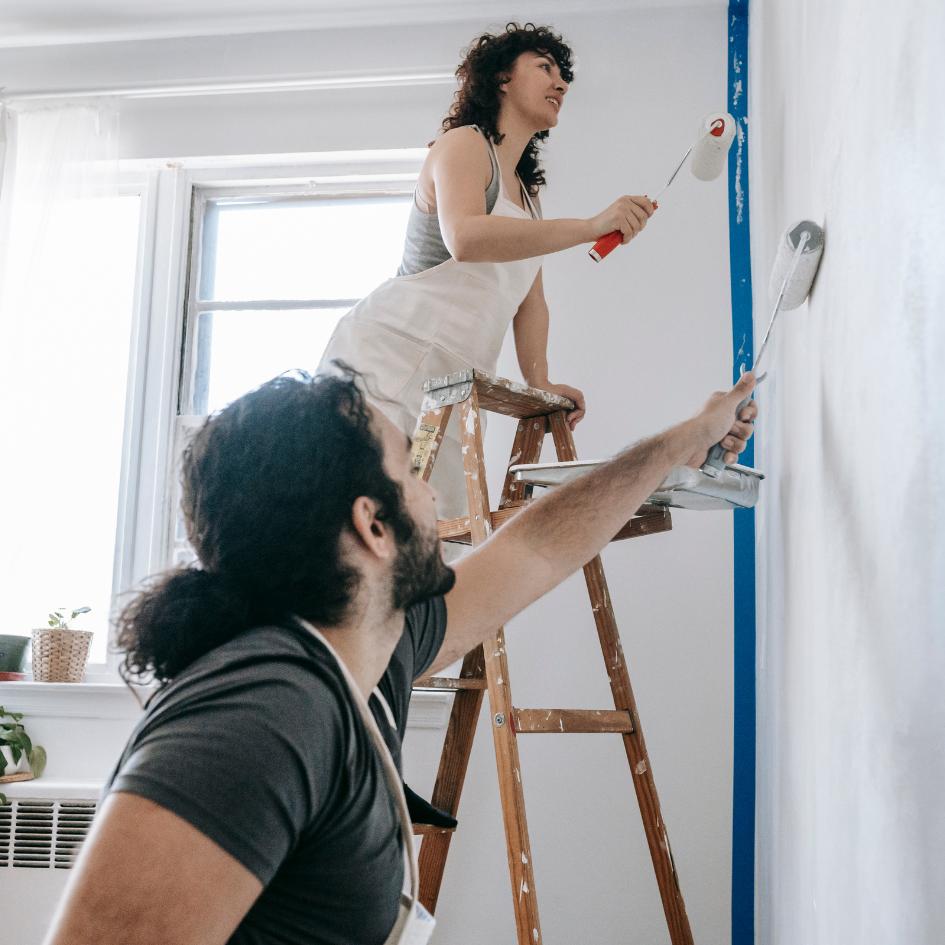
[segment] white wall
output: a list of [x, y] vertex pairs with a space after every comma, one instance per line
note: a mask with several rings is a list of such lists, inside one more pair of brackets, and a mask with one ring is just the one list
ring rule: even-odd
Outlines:
[[770, 302], [765, 291], [776, 238], [789, 223], [805, 215], [826, 225], [826, 250], [809, 305], [780, 319], [767, 390], [760, 395], [759, 462], [770, 474], [759, 516], [759, 940], [772, 945], [838, 943], [934, 945], [945, 940], [945, 817], [942, 812], [945, 649], [945, 388], [941, 377], [945, 356], [945, 210], [943, 114], [945, 95], [945, 9], [939, 0], [914, 0], [906, 4], [758, 0], [752, 7], [750, 62], [751, 187], [756, 326], [763, 329]]
[[[696, 940], [722, 942], [729, 940], [731, 743], [731, 517], [728, 513], [677, 513], [673, 532], [612, 546], [604, 557], [670, 837]], [[730, 376], [726, 190], [724, 179], [707, 186], [684, 174], [662, 202], [662, 208], [639, 240], [596, 267], [581, 248], [548, 259], [544, 280], [553, 315], [550, 358], [554, 380], [582, 386], [588, 395], [589, 413], [576, 438], [584, 457], [602, 456], [689, 413]], [[578, 77], [547, 150], [546, 215], [592, 215], [622, 192], [656, 191], [682, 156], [705, 113], [725, 107], [726, 16], [722, 4], [713, 8], [560, 16], [555, 22], [578, 51]], [[545, 942], [668, 942], [668, 938], [622, 748], [616, 736], [520, 740]], [[61, 84], [116, 85], [222, 77], [454, 65], [460, 48], [486, 24], [476, 22], [389, 30], [352, 30], [16, 51], [0, 54], [0, 84], [23, 88]], [[140, 101], [123, 105], [123, 153], [130, 157], [423, 146], [433, 135], [450, 101], [449, 88], [432, 88]], [[455, 945], [512, 940], [514, 933], [490, 733], [483, 724], [477, 740], [439, 910], [440, 940]], [[517, 706], [607, 707], [610, 697], [580, 576], [517, 619], [508, 636]], [[424, 791], [432, 787], [440, 734], [411, 730], [407, 745], [407, 775]], [[510, 425], [496, 422], [489, 432], [495, 502], [511, 436]], [[510, 347], [503, 355], [499, 372], [518, 376]]]

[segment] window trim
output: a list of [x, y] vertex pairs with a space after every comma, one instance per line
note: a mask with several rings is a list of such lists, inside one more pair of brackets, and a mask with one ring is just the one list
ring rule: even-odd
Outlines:
[[197, 355], [193, 326], [197, 324], [202, 304], [199, 299], [203, 275], [201, 271], [203, 230], [208, 203], [222, 199], [238, 199], [276, 201], [332, 199], [376, 195], [406, 196], [414, 192], [424, 152], [417, 156], [412, 151], [413, 171], [404, 171], [402, 154], [394, 152], [394, 169], [389, 158], [359, 168], [360, 174], [350, 174], [350, 168], [338, 168], [342, 173], [326, 174], [324, 167], [306, 168], [317, 172], [302, 174], [295, 180], [269, 177], [266, 167], [252, 168], [256, 176], [236, 180], [201, 179], [202, 175], [195, 176], [192, 182], [191, 207], [189, 218], [187, 278], [181, 305], [178, 385], [173, 446], [167, 459], [167, 495], [173, 499], [167, 505], [164, 529], [167, 566], [172, 566], [180, 551], [176, 537], [176, 512], [179, 489], [174, 472], [179, 444], [204, 414], [192, 413]]
[[[113, 568], [113, 605], [167, 566], [168, 534], [174, 520], [169, 488], [178, 415], [184, 306], [191, 252], [190, 227], [195, 188], [270, 185], [308, 194], [331, 183], [350, 187], [371, 181], [380, 186], [415, 184], [427, 151], [423, 149], [209, 158], [121, 160], [121, 193], [139, 193], [142, 200], [124, 425], [116, 547]], [[137, 711], [129, 702], [129, 693], [118, 677], [120, 658], [109, 646], [106, 663], [89, 664], [83, 683], [57, 684], [28, 682], [0, 683], [0, 700], [12, 704], [26, 699], [31, 715], [74, 717], [76, 712], [94, 721], [135, 717]], [[407, 727], [441, 730], [447, 723], [451, 701], [446, 693], [414, 692]]]
[[[412, 192], [427, 149], [398, 150], [162, 160], [122, 160], [122, 192], [140, 192], [142, 207], [126, 407], [112, 599], [116, 607], [142, 582], [171, 566], [175, 512], [174, 452], [180, 415], [183, 371], [190, 368], [184, 361], [187, 294], [199, 244], [194, 223], [202, 199], [244, 195], [249, 191], [287, 198]], [[120, 656], [109, 647], [106, 664], [89, 665], [85, 683], [116, 682]]]
[[374, 194], [381, 196], [411, 196], [416, 185], [417, 174], [368, 175], [358, 184], [348, 175], [336, 179], [321, 177], [317, 188], [309, 181], [288, 185], [285, 181], [231, 184], [195, 183], [191, 219], [189, 273], [183, 306], [183, 318], [180, 380], [177, 409], [179, 415], [197, 416], [205, 414], [195, 411], [195, 388], [198, 368], [198, 344], [194, 333], [201, 311], [230, 309], [307, 308], [352, 306], [358, 299], [273, 300], [267, 304], [266, 299], [249, 302], [206, 302], [201, 300], [204, 275], [201, 268], [209, 205], [221, 200], [239, 201], [239, 197], [254, 202], [262, 200], [267, 203], [311, 202], [349, 197], [356, 198]]

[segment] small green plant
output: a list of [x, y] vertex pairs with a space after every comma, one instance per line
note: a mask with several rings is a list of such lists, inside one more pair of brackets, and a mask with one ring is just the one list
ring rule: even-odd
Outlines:
[[[14, 764], [18, 764], [23, 756], [27, 757], [32, 774], [37, 778], [41, 776], [46, 764], [46, 753], [42, 746], [33, 744], [22, 723], [23, 714], [6, 710], [4, 706], [0, 705], [0, 746], [10, 749]], [[6, 757], [0, 751], [0, 777], [4, 776], [7, 766]], [[0, 806], [8, 803], [6, 796], [0, 792]]]
[[[69, 629], [68, 621], [65, 616], [66, 608], [64, 607], [53, 612], [48, 615], [48, 624], [51, 628], [60, 629]], [[90, 607], [85, 606], [72, 610], [68, 619], [69, 621], [73, 620], [78, 616], [92, 611]]]

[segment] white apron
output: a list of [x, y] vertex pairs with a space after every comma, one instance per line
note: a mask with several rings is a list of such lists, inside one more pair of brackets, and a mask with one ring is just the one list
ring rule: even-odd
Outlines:
[[[508, 262], [459, 262], [452, 258], [420, 273], [394, 277], [381, 284], [342, 318], [327, 346], [318, 370], [329, 371], [331, 359], [341, 358], [364, 375], [375, 396], [371, 403], [407, 432], [412, 432], [419, 416], [424, 380], [472, 367], [493, 373], [509, 325], [532, 285], [542, 264], [542, 256]], [[465, 515], [467, 510], [457, 421], [452, 421], [439, 451], [431, 483], [439, 494], [438, 512], [441, 519]], [[517, 181], [532, 212], [528, 213], [508, 199], [497, 158], [499, 190], [491, 215], [533, 219], [539, 216], [521, 181]]]
[[[323, 634], [309, 622], [299, 617], [294, 617], [323, 644], [338, 666], [356, 708], [381, 760], [386, 781], [398, 811], [405, 861], [405, 886], [408, 882], [410, 887], [402, 892], [398, 918], [383, 945], [428, 945], [436, 921], [419, 902], [419, 869], [413, 839], [413, 829], [403, 789], [402, 779], [371, 711], [350, 672]], [[392, 725], [394, 721], [390, 708], [379, 689], [375, 687], [374, 692]]]

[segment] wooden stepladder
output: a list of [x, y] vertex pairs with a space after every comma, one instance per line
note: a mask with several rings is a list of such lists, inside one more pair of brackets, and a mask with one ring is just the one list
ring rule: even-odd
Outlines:
[[[451, 691], [455, 695], [431, 803], [456, 816], [484, 692], [488, 689], [517, 933], [518, 945], [539, 945], [542, 941], [518, 750], [517, 736], [532, 733], [614, 733], [622, 738], [663, 905], [672, 945], [692, 945], [692, 936], [673, 860], [600, 557], [596, 557], [583, 568], [614, 703], [613, 710], [523, 709], [513, 706], [503, 628], [465, 656], [459, 678], [431, 677], [416, 681], [415, 690]], [[441, 539], [477, 545], [530, 502], [530, 488], [507, 473], [498, 510], [490, 509], [484, 463], [480, 413], [488, 410], [518, 419], [509, 465], [538, 462], [546, 433], [552, 434], [559, 462], [578, 459], [565, 415], [574, 405], [566, 399], [472, 370], [429, 380], [414, 440], [414, 461], [418, 474], [428, 480], [452, 410], [458, 405], [469, 516], [439, 522]], [[414, 832], [423, 837], [419, 856], [421, 901], [431, 913], [435, 911], [453, 830], [417, 824]], [[666, 508], [643, 506], [613, 540], [670, 530], [671, 516]]]

